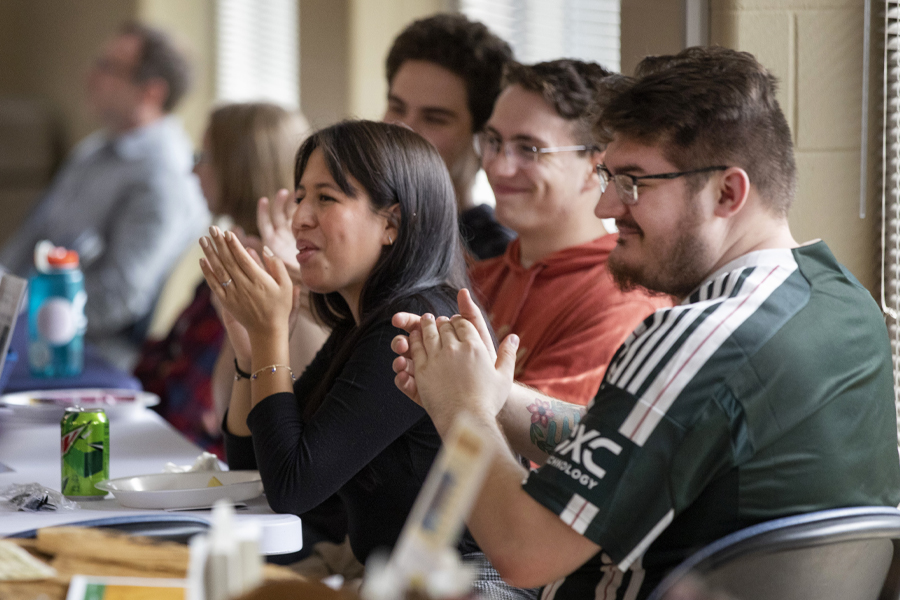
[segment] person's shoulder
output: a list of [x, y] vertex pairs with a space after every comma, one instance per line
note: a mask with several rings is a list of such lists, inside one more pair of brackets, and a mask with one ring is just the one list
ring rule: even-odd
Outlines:
[[72, 151], [70, 156], [70, 160], [77, 161], [91, 155], [104, 147], [108, 140], [107, 135], [104, 130], [96, 130], [88, 135], [78, 142]]
[[519, 243], [517, 239], [513, 239], [506, 247], [504, 251], [498, 255], [493, 257], [474, 261], [469, 267], [469, 275], [473, 282], [478, 284], [496, 277], [498, 273], [502, 273], [506, 269], [509, 264], [515, 264], [518, 260], [518, 247]]
[[458, 312], [455, 300], [455, 293], [450, 290], [443, 291], [439, 288], [429, 288], [401, 298], [379, 308], [373, 316], [362, 325], [363, 330], [357, 330], [355, 324], [347, 324], [334, 330], [323, 347], [323, 351], [340, 348], [348, 339], [355, 339], [354, 354], [360, 356], [386, 348], [395, 335], [406, 333], [401, 329], [392, 324], [392, 317], [399, 312], [406, 312], [418, 315], [429, 313], [439, 316], [451, 316]]
[[326, 349], [331, 344], [340, 344], [349, 337], [355, 334], [360, 343], [371, 341], [378, 343], [383, 339], [385, 335], [393, 336], [405, 332], [393, 325], [392, 319], [395, 314], [401, 312], [406, 312], [418, 315], [429, 313], [439, 316], [451, 316], [458, 312], [455, 297], [457, 292], [448, 288], [433, 287], [418, 291], [397, 299], [377, 309], [375, 314], [367, 318], [362, 331], [355, 331], [355, 324], [349, 323], [344, 324], [335, 329], [325, 345]]
[[477, 232], [492, 232], [502, 236], [508, 242], [516, 237], [515, 232], [501, 224], [496, 217], [494, 208], [490, 204], [482, 203], [475, 206], [464, 211], [459, 214], [459, 220], [462, 225], [468, 227]]
[[167, 175], [179, 177], [192, 176], [193, 145], [180, 120], [171, 115], [166, 115], [149, 124], [120, 136], [115, 142], [118, 154], [128, 161], [142, 166], [146, 172], [156, 175]]
[[148, 133], [150, 138], [157, 143], [164, 144], [179, 148], [191, 148], [192, 144], [191, 140], [181, 121], [175, 116], [170, 114], [164, 116], [152, 124], [148, 128]]
[[451, 316], [457, 312], [456, 291], [449, 288], [449, 287], [435, 287], [428, 288], [402, 298], [395, 303], [396, 312], [408, 312], [416, 314], [421, 314], [428, 312], [440, 316]]
[[459, 220], [462, 224], [470, 227], [477, 228], [497, 223], [494, 214], [493, 208], [487, 204], [479, 204], [463, 211], [459, 215]]
[[605, 235], [583, 243], [559, 249], [535, 262], [531, 268], [541, 268], [540, 277], [545, 279], [572, 278], [581, 279], [585, 278], [596, 281], [609, 278], [603, 274], [608, 273], [607, 263], [610, 252], [616, 245], [617, 234], [605, 234]]
[[800, 322], [819, 321], [823, 325], [814, 331], [804, 333], [804, 339], [822, 336], [832, 339], [831, 347], [838, 340], [864, 334], [883, 338], [887, 332], [882, 310], [870, 292], [848, 269], [838, 262], [824, 242], [816, 242], [792, 250], [797, 263], [798, 279], [808, 286], [808, 301], [804, 305]]
[[493, 277], [504, 268], [504, 257], [502, 255], [496, 257], [477, 261], [472, 264], [469, 269], [469, 275], [471, 280], [475, 283], [480, 283]]
[[[669, 371], [693, 376], [701, 372], [716, 371], [709, 366], [723, 361], [734, 366], [735, 356], [746, 358], [753, 355], [803, 307], [808, 297], [808, 286], [798, 277], [791, 277], [796, 271], [796, 265], [792, 268], [789, 253], [785, 256], [771, 254], [747, 257], [714, 274], [681, 303], [670, 307], [659, 308], [645, 319], [628, 338], [608, 370], [607, 379], [614, 382], [621, 376], [638, 371], [650, 375], [651, 381]], [[742, 349], [736, 356], [735, 348]]]
[[844, 293], [851, 295], [861, 294], [867, 297], [872, 297], [865, 287], [843, 264], [839, 263], [825, 242], [817, 240], [803, 245], [792, 250], [792, 254], [801, 273], [813, 286], [833, 286], [837, 288], [844, 288]]

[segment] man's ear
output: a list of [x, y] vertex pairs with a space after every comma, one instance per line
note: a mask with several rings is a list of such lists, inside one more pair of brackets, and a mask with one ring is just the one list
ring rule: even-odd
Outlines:
[[738, 167], [729, 167], [719, 176], [716, 191], [718, 195], [714, 211], [714, 215], [724, 218], [728, 218], [740, 212], [746, 204], [750, 191], [750, 182], [746, 171]]
[[588, 159], [590, 171], [585, 173], [585, 177], [581, 192], [583, 193], [598, 189], [599, 189], [600, 183], [599, 175], [597, 173], [596, 165], [602, 163], [604, 153], [597, 149], [593, 149], [588, 155]]
[[385, 211], [386, 224], [384, 234], [385, 239], [383, 242], [384, 245], [392, 245], [397, 239], [399, 228], [401, 221], [401, 209], [399, 203], [395, 203]]
[[167, 82], [163, 78], [154, 77], [142, 83], [142, 94], [144, 101], [162, 109], [168, 99], [169, 93], [169, 87]]

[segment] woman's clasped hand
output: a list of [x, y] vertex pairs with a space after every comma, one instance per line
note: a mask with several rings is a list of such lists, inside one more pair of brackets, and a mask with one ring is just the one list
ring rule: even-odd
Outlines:
[[507, 336], [496, 351], [489, 327], [481, 311], [464, 288], [458, 295], [459, 314], [450, 317], [425, 314], [421, 316], [402, 312], [394, 316], [392, 324], [408, 332], [393, 339], [392, 348], [399, 356], [394, 359], [395, 383], [405, 394], [425, 408], [440, 430], [444, 432], [452, 423], [453, 418], [461, 412], [482, 413], [493, 419], [501, 409], [507, 398], [512, 384], [519, 340], [515, 333]]
[[200, 265], [207, 282], [220, 302], [223, 309], [222, 317], [239, 362], [249, 365], [252, 339], [256, 338], [259, 344], [282, 335], [287, 339], [292, 308], [296, 307], [299, 302], [299, 288], [295, 291], [293, 283], [283, 262], [265, 246], [261, 257], [252, 249], [246, 249], [232, 232], [222, 231], [214, 225], [210, 230], [210, 236], [202, 238], [200, 242], [205, 257], [200, 260]]
[[267, 196], [259, 199], [257, 211], [257, 221], [262, 243], [269, 247], [275, 255], [282, 259], [294, 283], [301, 283], [299, 263], [297, 257], [296, 240], [291, 229], [291, 220], [296, 207], [294, 195], [287, 189], [278, 190], [271, 202]]

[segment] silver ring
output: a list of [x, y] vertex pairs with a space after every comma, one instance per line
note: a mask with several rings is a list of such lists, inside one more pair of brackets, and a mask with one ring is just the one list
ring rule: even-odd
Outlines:
[[221, 282], [222, 287], [225, 288], [233, 281], [233, 278], [230, 278], [230, 279], [224, 282]]

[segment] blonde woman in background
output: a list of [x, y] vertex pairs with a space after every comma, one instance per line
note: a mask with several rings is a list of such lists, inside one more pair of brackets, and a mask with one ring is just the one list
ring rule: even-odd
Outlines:
[[[251, 241], [258, 236], [257, 204], [260, 197], [274, 197], [277, 191], [293, 185], [294, 154], [308, 131], [308, 124], [301, 115], [267, 103], [226, 104], [212, 112], [194, 168], [210, 210], [217, 217], [229, 221]], [[145, 343], [135, 374], [146, 389], [160, 396], [159, 412], [182, 433], [206, 449], [224, 458], [220, 423], [229, 400], [234, 374], [234, 356], [228, 344], [223, 349], [224, 331], [206, 281], [198, 286], [192, 302], [182, 313], [165, 339]], [[292, 346], [292, 367], [300, 372], [304, 368], [327, 337], [328, 332], [314, 322], [308, 311], [301, 311], [291, 340], [303, 340]], [[279, 204], [286, 211], [293, 211], [294, 204]]]

